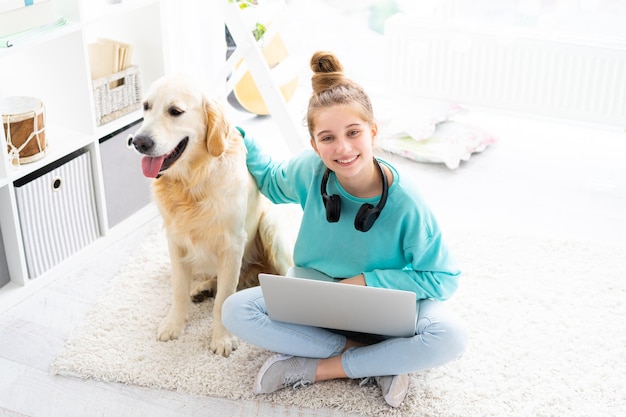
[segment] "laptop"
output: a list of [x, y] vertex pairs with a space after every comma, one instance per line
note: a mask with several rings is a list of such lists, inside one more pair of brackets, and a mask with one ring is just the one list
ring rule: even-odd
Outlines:
[[414, 292], [337, 283], [338, 280], [312, 269], [295, 267], [289, 270], [286, 276], [259, 273], [259, 279], [269, 316], [272, 320], [339, 330], [358, 332], [378, 335], [400, 337], [411, 337], [415, 335], [416, 319], [416, 300]]

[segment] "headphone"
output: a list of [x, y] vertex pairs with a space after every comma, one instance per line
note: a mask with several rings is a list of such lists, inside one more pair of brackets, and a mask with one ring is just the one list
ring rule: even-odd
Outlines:
[[[363, 204], [359, 209], [356, 215], [354, 223], [355, 229], [363, 232], [367, 232], [371, 228], [385, 206], [388, 194], [388, 182], [384, 171], [381, 165], [376, 158], [373, 159], [381, 174], [382, 180], [382, 191], [380, 199], [376, 206], [368, 203]], [[327, 195], [326, 188], [331, 170], [326, 168], [321, 184], [321, 193], [326, 212], [326, 220], [331, 223], [339, 221], [340, 216], [341, 201], [339, 195]]]

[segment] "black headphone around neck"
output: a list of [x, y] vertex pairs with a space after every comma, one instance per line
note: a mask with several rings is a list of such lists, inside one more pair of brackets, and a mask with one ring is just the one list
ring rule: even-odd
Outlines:
[[[363, 204], [358, 211], [355, 217], [354, 226], [358, 231], [366, 232], [371, 228], [385, 206], [388, 194], [388, 181], [385, 173], [381, 165], [376, 158], [373, 159], [381, 174], [382, 180], [382, 191], [380, 199], [376, 206], [368, 203]], [[327, 168], [322, 179], [321, 186], [321, 193], [326, 211], [326, 218], [328, 222], [337, 222], [340, 217], [341, 201], [339, 195], [327, 195], [326, 188], [331, 170]]]

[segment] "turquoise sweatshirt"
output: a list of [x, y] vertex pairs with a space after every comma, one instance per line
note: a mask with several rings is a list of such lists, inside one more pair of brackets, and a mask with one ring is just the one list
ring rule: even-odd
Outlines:
[[438, 300], [448, 299], [457, 289], [460, 271], [443, 240], [435, 218], [411, 183], [402, 178], [392, 166], [381, 160], [393, 173], [393, 183], [389, 189], [387, 203], [371, 229], [365, 233], [354, 228], [354, 217], [363, 203], [378, 204], [379, 198], [361, 199], [349, 194], [341, 187], [333, 173], [329, 178], [327, 189], [328, 195], [339, 194], [341, 201], [341, 212], [339, 221], [335, 223], [327, 222], [320, 189], [325, 166], [314, 150], [305, 151], [286, 161], [275, 161], [268, 154], [264, 153], [252, 138], [244, 136], [247, 149], [247, 166], [262, 193], [275, 203], [298, 203], [303, 209], [302, 221], [294, 249], [294, 263], [298, 266], [316, 269], [330, 276], [341, 278], [351, 277], [363, 273], [368, 286], [414, 291], [417, 300], [430, 298]]

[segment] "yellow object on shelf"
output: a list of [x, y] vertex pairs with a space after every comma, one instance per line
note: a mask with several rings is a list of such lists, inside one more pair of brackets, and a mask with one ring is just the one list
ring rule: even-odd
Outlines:
[[[259, 115], [269, 115], [269, 110], [254, 80], [250, 71], [246, 71], [242, 77], [234, 87], [233, 92], [239, 104], [247, 111]], [[288, 51], [280, 35], [276, 34], [267, 43], [263, 49], [262, 53], [271, 70], [275, 67], [288, 58]], [[297, 75], [278, 87], [279, 88], [286, 102], [292, 98], [296, 90], [298, 83]]]

